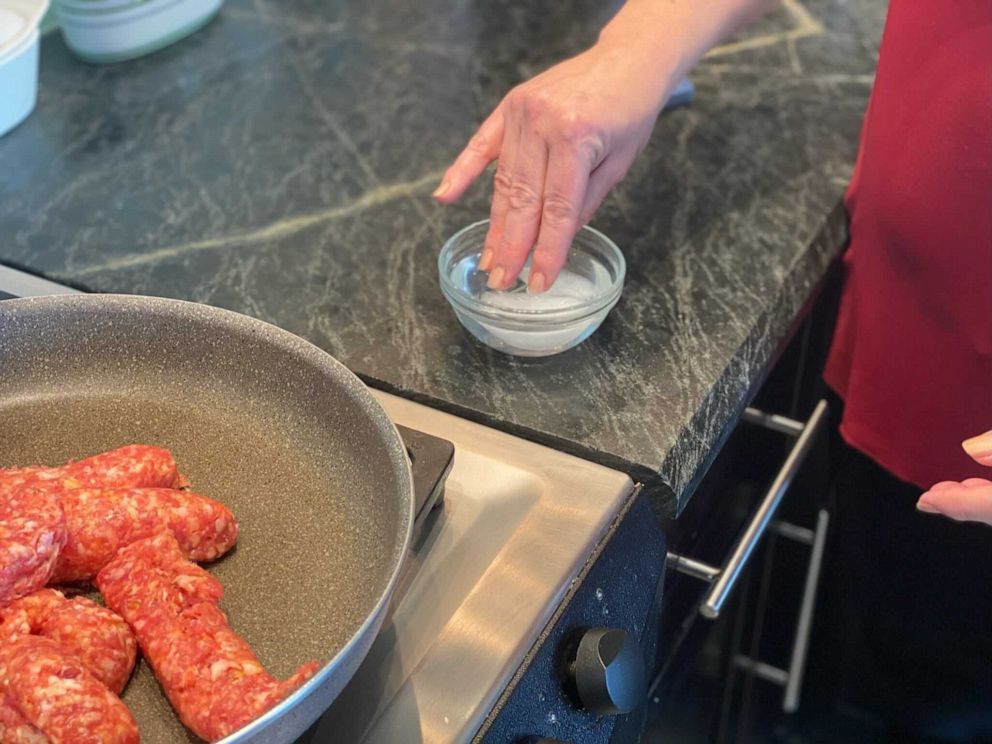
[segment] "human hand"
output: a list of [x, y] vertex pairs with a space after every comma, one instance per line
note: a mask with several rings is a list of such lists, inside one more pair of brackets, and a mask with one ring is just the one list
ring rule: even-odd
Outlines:
[[[961, 482], [945, 481], [936, 484], [928, 491], [922, 494], [917, 504], [917, 508], [926, 512], [942, 514], [958, 521], [977, 521], [992, 525], [992, 481], [980, 478], [970, 478]], [[964, 441], [962, 445], [966, 452], [979, 464], [992, 467], [992, 430], [983, 434]]]
[[497, 160], [490, 224], [479, 266], [489, 273], [488, 285], [495, 290], [512, 286], [533, 248], [529, 285], [531, 292], [542, 292], [553, 284], [564, 264], [574, 235], [597, 209], [610, 189], [621, 180], [648, 140], [659, 111], [678, 80], [679, 66], [648, 46], [609, 44], [602, 41], [591, 49], [552, 68], [513, 89], [490, 115], [447, 171], [433, 197], [445, 204], [456, 201], [493, 160]]

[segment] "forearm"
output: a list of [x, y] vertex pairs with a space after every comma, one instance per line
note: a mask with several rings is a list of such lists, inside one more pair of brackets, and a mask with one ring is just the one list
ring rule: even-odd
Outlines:
[[642, 56], [651, 66], [676, 80], [662, 82], [673, 84], [688, 72], [708, 50], [779, 4], [781, 0], [629, 0], [601, 32], [596, 47], [628, 55]]
[[493, 160], [497, 160], [490, 223], [479, 262], [479, 270], [490, 273], [486, 285], [495, 291], [510, 288], [531, 256], [528, 290], [537, 293], [547, 290], [562, 271], [577, 229], [589, 220], [612, 187], [624, 177], [637, 155], [649, 141], [658, 113], [680, 80], [707, 50], [772, 6], [778, 0], [630, 0], [606, 26], [593, 47], [554, 66], [508, 93], [446, 172], [434, 195], [442, 204], [456, 201]]

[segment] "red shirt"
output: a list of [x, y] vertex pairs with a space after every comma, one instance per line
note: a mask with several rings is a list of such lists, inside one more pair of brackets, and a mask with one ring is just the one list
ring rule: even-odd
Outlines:
[[992, 0], [892, 0], [882, 42], [875, 84], [862, 129], [861, 148], [846, 200], [850, 216], [851, 245], [844, 258], [846, 276], [836, 330], [824, 378], [846, 401], [841, 431], [846, 441], [902, 479], [925, 488], [940, 480], [992, 476], [992, 471], [973, 462], [961, 449], [961, 440], [992, 429]]

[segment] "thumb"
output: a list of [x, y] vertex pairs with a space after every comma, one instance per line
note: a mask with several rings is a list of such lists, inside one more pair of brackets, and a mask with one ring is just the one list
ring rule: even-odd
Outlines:
[[992, 525], [992, 481], [977, 478], [966, 480], [960, 483], [948, 481], [938, 483], [920, 497], [917, 506], [921, 511], [942, 514], [958, 521], [977, 521]]
[[992, 430], [966, 440], [961, 444], [967, 454], [980, 464], [992, 467]]

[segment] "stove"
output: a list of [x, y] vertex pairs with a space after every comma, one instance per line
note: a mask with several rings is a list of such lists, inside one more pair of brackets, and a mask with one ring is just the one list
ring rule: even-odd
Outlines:
[[[389, 616], [361, 668], [326, 713], [298, 742], [400, 742], [525, 741], [532, 737], [578, 742], [619, 740], [625, 731], [638, 732], [637, 717], [628, 712], [644, 698], [643, 682], [637, 681], [637, 668], [653, 662], [656, 609], [664, 563], [664, 540], [645, 500], [627, 475], [380, 391], [372, 392], [403, 434], [415, 457], [421, 453], [440, 462], [425, 493], [438, 502], [422, 510], [423, 519]], [[69, 288], [0, 265], [0, 298], [74, 292]], [[454, 446], [453, 464], [444, 479], [449, 453], [446, 442]]]

